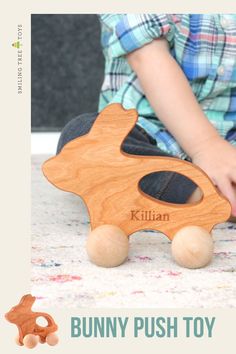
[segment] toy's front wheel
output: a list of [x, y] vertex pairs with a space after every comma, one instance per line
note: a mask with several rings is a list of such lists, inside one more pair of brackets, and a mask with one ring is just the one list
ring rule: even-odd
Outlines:
[[24, 336], [23, 341], [24, 346], [30, 349], [32, 349], [37, 346], [37, 345], [39, 341], [38, 336], [37, 336], [33, 334], [28, 334]]
[[213, 240], [211, 235], [208, 231], [201, 227], [197, 226], [186, 226], [178, 231], [175, 235], [172, 242], [172, 254], [175, 261], [181, 266], [188, 268], [200, 268], [206, 266], [211, 260], [213, 256]]
[[114, 225], [101, 225], [90, 232], [87, 241], [87, 252], [90, 260], [97, 265], [103, 267], [115, 267], [120, 265], [124, 262], [128, 255], [129, 245], [128, 236], [118, 227]]

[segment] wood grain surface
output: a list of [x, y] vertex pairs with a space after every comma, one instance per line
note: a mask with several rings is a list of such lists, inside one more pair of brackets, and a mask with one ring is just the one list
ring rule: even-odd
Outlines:
[[[23, 338], [28, 334], [32, 334], [40, 336], [41, 343], [45, 343], [47, 335], [55, 332], [58, 328], [53, 319], [49, 314], [41, 312], [33, 312], [31, 309], [36, 298], [29, 294], [26, 295], [24, 295], [18, 305], [14, 306], [5, 316], [5, 317], [9, 322], [13, 323], [17, 326], [19, 333], [19, 344], [23, 346]], [[48, 322], [47, 326], [43, 327], [37, 324], [36, 321], [38, 317], [43, 317]]]
[[[121, 144], [138, 119], [136, 109], [126, 110], [119, 104], [115, 103], [107, 106], [100, 114], [88, 134], [77, 138], [66, 144], [58, 155], [47, 160], [42, 167], [43, 172], [47, 179], [58, 188], [81, 196], [86, 204], [89, 212], [92, 230], [99, 225], [108, 224], [118, 225], [128, 236], [138, 230], [148, 229], [159, 230], [171, 239], [178, 230], [189, 225], [201, 226], [210, 232], [215, 224], [223, 222], [229, 218], [231, 211], [230, 203], [219, 193], [208, 177], [201, 169], [189, 162], [170, 157], [144, 156], [127, 154], [121, 150]], [[199, 186], [204, 194], [201, 201], [189, 204], [173, 204], [158, 200], [144, 193], [139, 186], [139, 182], [145, 175], [160, 171], [171, 171], [179, 173], [189, 178]]]

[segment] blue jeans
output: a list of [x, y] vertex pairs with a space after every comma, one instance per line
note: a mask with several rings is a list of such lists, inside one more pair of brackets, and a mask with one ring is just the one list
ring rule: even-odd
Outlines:
[[[180, 174], [172, 172], [154, 172], [142, 178], [140, 182], [140, 189], [147, 194], [157, 199], [172, 203], [184, 204], [188, 199], [197, 186], [191, 180]], [[126, 138], [122, 146], [122, 150], [128, 153], [137, 155], [160, 156], [171, 156], [162, 151], [157, 147], [155, 142], [142, 128], [136, 125]], [[58, 143], [57, 150], [57, 154], [60, 152], [64, 145], [71, 140], [88, 133], [98, 115], [97, 113], [85, 113], [71, 120], [62, 130]]]

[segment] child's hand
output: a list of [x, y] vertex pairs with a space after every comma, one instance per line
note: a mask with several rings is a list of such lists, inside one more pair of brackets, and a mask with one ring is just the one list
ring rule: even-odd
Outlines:
[[127, 55], [128, 62], [132, 69], [136, 73], [144, 93], [157, 116], [176, 139], [182, 148], [192, 159], [194, 163], [204, 170], [221, 192], [230, 202], [232, 206], [232, 214], [236, 216], [236, 148], [232, 147], [229, 143], [221, 138], [213, 125], [209, 122], [197, 100], [187, 79], [184, 73], [170, 52], [168, 43], [165, 38], [159, 38], [132, 52]]
[[236, 148], [231, 145], [226, 141], [219, 137], [220, 138], [214, 138], [210, 140], [198, 151], [192, 157], [192, 161], [202, 169], [205, 171], [212, 181], [218, 188], [225, 197], [230, 201], [232, 208], [232, 215], [236, 216]]

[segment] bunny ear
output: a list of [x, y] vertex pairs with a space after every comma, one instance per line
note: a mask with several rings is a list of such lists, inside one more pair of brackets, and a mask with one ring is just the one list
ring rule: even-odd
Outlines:
[[28, 295], [24, 295], [21, 299], [19, 305], [22, 306], [28, 307], [31, 308], [33, 304], [34, 303], [36, 298], [30, 294], [26, 294]]
[[106, 143], [106, 137], [110, 138], [113, 137], [114, 139], [114, 144], [121, 145], [123, 141], [128, 134], [134, 126], [138, 118], [138, 112], [134, 109], [130, 109], [128, 110], [124, 109], [122, 105], [118, 103], [114, 103], [109, 105], [100, 113], [92, 127], [91, 131], [89, 133], [90, 136], [95, 138], [104, 139], [103, 142]]
[[50, 183], [63, 190], [79, 194], [80, 186], [79, 179], [82, 178], [87, 170], [88, 166], [92, 166], [96, 159], [100, 161], [103, 159], [113, 160], [114, 153], [120, 153], [122, 143], [129, 132], [134, 126], [138, 116], [138, 115], [135, 109], [125, 110], [121, 105], [116, 103], [107, 106], [98, 116], [89, 133], [74, 139], [67, 143], [62, 149], [59, 154], [45, 161], [42, 167], [42, 171]]

